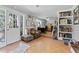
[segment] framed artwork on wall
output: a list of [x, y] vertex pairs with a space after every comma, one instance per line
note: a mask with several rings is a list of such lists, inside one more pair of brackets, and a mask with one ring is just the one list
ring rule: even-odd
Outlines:
[[74, 25], [75, 25], [79, 24], [79, 6], [78, 6], [74, 9], [73, 13], [74, 11]]

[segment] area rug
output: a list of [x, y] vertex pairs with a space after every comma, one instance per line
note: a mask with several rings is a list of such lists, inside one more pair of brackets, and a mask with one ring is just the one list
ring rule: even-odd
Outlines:
[[27, 50], [30, 46], [26, 44], [20, 43], [18, 44], [20, 45], [16, 47], [18, 48], [16, 48], [9, 53], [23, 53], [27, 52]]

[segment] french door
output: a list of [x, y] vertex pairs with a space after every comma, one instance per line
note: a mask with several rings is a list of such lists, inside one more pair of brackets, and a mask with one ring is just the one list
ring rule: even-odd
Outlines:
[[6, 45], [6, 41], [5, 30], [5, 10], [4, 9], [0, 9], [0, 48]]
[[10, 11], [7, 11], [6, 16], [6, 26], [7, 24], [6, 29], [6, 36], [7, 44], [13, 43], [19, 40], [20, 40], [20, 30], [19, 21], [19, 17], [17, 13], [17, 12], [10, 10], [12, 11], [8, 10]]

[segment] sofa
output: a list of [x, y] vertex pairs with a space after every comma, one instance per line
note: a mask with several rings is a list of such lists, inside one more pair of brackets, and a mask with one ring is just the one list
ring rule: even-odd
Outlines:
[[25, 42], [29, 42], [35, 39], [40, 37], [41, 35], [41, 31], [37, 30], [36, 30], [33, 28], [32, 28], [28, 31], [26, 32], [28, 32], [27, 35], [23, 35], [21, 38], [21, 40], [23, 40]]
[[41, 36], [41, 31], [33, 29], [31, 29], [30, 32], [31, 36], [32, 34], [34, 38], [35, 39]]

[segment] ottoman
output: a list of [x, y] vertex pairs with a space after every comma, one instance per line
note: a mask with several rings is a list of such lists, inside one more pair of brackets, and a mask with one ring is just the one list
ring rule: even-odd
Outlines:
[[24, 42], [28, 42], [33, 40], [35, 38], [31, 35], [25, 35], [27, 36], [22, 36], [22, 38], [21, 38]]

